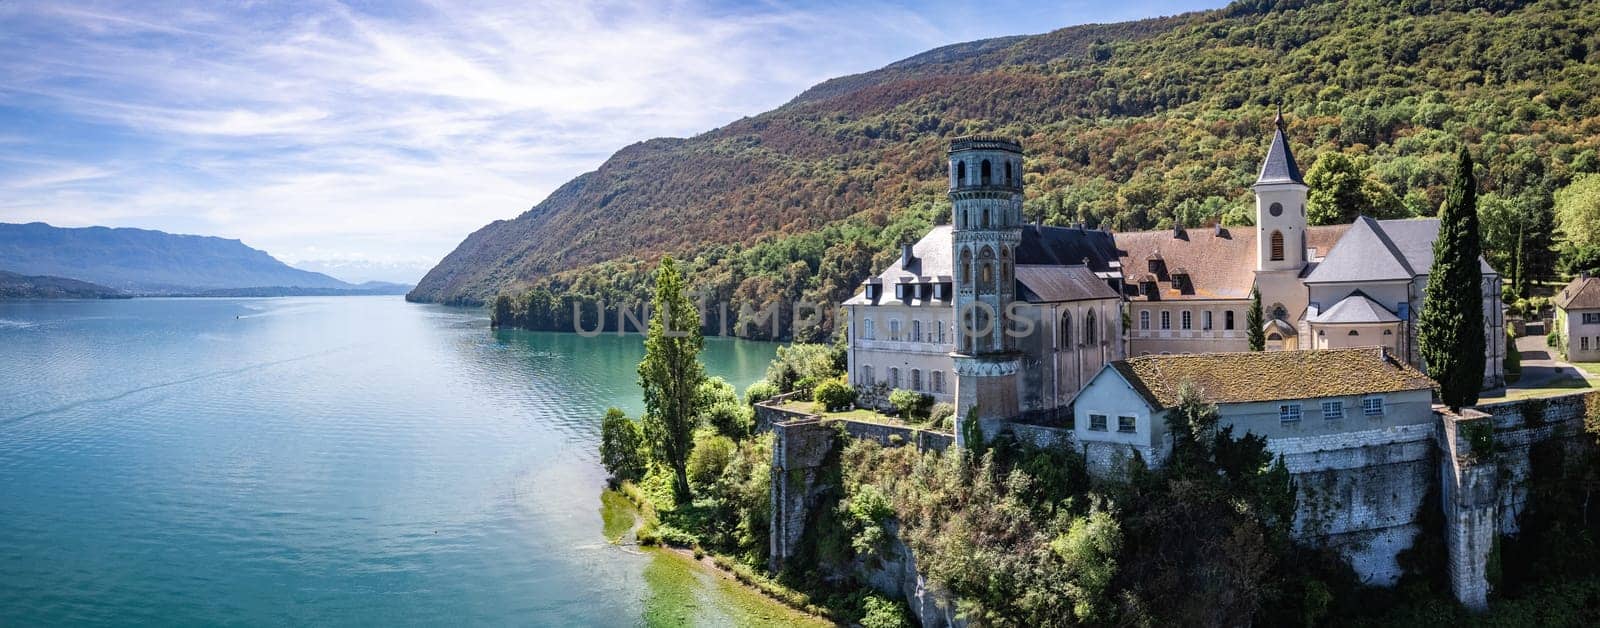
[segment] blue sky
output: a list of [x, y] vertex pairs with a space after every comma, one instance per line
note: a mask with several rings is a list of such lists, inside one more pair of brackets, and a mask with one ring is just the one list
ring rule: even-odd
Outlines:
[[493, 220], [515, 217], [574, 176], [593, 169], [619, 147], [651, 137], [692, 135], [780, 105], [810, 85], [835, 76], [865, 71], [940, 45], [1002, 35], [1036, 33], [1080, 23], [1120, 21], [1221, 6], [1222, 0], [1095, 2], [588, 2], [534, 0], [406, 2], [43, 2], [0, 0], [0, 222], [44, 221], [61, 226], [129, 226], [237, 238], [297, 265], [351, 279], [415, 280], [469, 233]]

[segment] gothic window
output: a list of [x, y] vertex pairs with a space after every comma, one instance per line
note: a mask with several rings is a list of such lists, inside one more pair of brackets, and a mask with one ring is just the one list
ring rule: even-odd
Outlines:
[[958, 186], [966, 184], [967, 173], [966, 172], [966, 166], [964, 161], [958, 161], [957, 166], [957, 173], [956, 177]]
[[1008, 248], [1001, 247], [1001, 287], [1008, 286], [1012, 279], [1011, 262]]
[[1008, 161], [1005, 165], [1005, 183], [1008, 187], [1013, 184], [1012, 164]]
[[1271, 318], [1282, 321], [1287, 321], [1288, 312], [1285, 306], [1280, 303], [1276, 303], [1271, 310]]
[[990, 217], [988, 208], [983, 208], [981, 215], [981, 228], [988, 228], [990, 225]]
[[1072, 334], [1072, 318], [1070, 312], [1063, 312], [1061, 320], [1059, 345], [1063, 348], [1069, 347], [1071, 342]]
[[1284, 237], [1280, 231], [1274, 231], [1271, 236], [1271, 246], [1270, 257], [1271, 261], [1282, 261], [1285, 259], [1284, 250]]
[[980, 184], [986, 186], [991, 185], [992, 175], [992, 168], [990, 160], [983, 160], [981, 163], [981, 171], [980, 175], [981, 179]]
[[1084, 325], [1084, 342], [1090, 346], [1097, 342], [1097, 331], [1095, 311], [1090, 310], [1086, 313]]
[[1139, 319], [1140, 330], [1149, 330], [1151, 322], [1150, 311], [1141, 309]]

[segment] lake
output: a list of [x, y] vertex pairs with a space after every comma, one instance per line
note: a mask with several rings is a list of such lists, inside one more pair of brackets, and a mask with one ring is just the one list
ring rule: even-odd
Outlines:
[[[602, 411], [613, 404], [635, 414], [643, 408], [634, 370], [642, 354], [642, 338], [489, 330], [483, 311], [404, 303], [400, 297], [0, 302], [0, 624], [248, 624], [747, 625], [793, 621], [789, 611], [669, 554], [610, 544], [603, 534], [600, 499], [605, 479], [596, 452]], [[760, 378], [777, 345], [709, 338], [703, 358], [709, 372], [743, 387]]]

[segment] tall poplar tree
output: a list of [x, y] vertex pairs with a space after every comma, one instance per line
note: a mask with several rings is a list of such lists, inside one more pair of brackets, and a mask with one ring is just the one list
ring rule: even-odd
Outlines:
[[686, 468], [693, 445], [693, 434], [699, 413], [699, 387], [706, 377], [698, 356], [704, 344], [698, 309], [685, 292], [685, 282], [673, 259], [669, 256], [663, 258], [655, 278], [656, 287], [645, 345], [646, 351], [638, 370], [645, 401], [644, 428], [654, 457], [674, 471], [674, 497], [681, 504], [693, 499]]
[[1476, 201], [1476, 181], [1469, 151], [1463, 146], [1445, 207], [1441, 209], [1439, 234], [1433, 245], [1434, 261], [1425, 291], [1423, 310], [1418, 322], [1420, 350], [1429, 375], [1439, 383], [1441, 402], [1456, 410], [1477, 403], [1486, 363], [1482, 284], [1480, 265], [1481, 248]]
[[1255, 352], [1265, 351], [1264, 317], [1259, 289], [1252, 287], [1251, 304], [1246, 319], [1249, 346], [1249, 350]]

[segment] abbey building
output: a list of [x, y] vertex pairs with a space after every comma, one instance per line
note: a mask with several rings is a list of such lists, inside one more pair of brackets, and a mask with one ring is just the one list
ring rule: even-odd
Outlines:
[[[1374, 220], [1363, 217], [1351, 225], [1308, 227], [1305, 209], [1307, 188], [1278, 119], [1255, 185], [1256, 225], [1251, 227], [1215, 227], [1111, 234], [1105, 230], [1025, 224], [1022, 215], [1022, 148], [1016, 141], [994, 137], [957, 137], [949, 147], [950, 224], [934, 228], [844, 304], [849, 318], [849, 375], [853, 384], [916, 390], [955, 404], [960, 414], [975, 406], [983, 419], [1059, 415], [1105, 364], [1131, 357], [1248, 351], [1251, 290], [1260, 290], [1268, 351], [1380, 347], [1424, 372], [1415, 330], [1439, 225], [1436, 219]], [[1504, 385], [1505, 322], [1499, 305], [1500, 275], [1481, 261], [1486, 345], [1485, 388]]]

